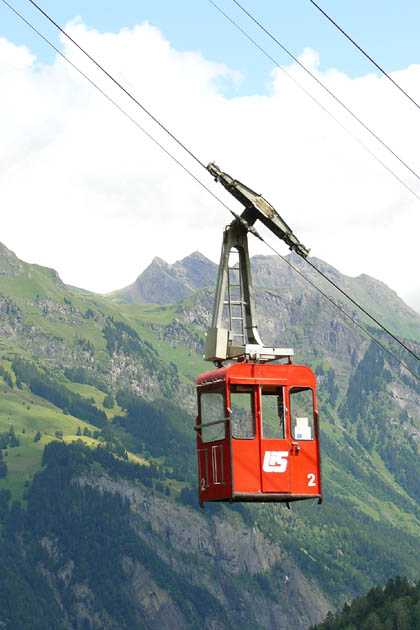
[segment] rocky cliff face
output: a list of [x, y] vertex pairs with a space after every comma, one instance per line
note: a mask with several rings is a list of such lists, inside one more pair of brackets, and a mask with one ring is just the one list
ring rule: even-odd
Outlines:
[[167, 304], [176, 302], [198, 289], [210, 285], [214, 285], [217, 277], [217, 266], [198, 252], [195, 252], [189, 256], [171, 265], [159, 258], [154, 258], [152, 262], [133, 284], [123, 289], [116, 291], [113, 295], [120, 298], [124, 298], [131, 302], [140, 304], [144, 303]]
[[19, 276], [23, 271], [23, 265], [12, 251], [7, 248], [7, 247], [0, 243], [0, 274], [7, 276], [14, 277]]
[[[122, 479], [115, 480], [102, 475], [78, 478], [77, 484], [90, 486], [101, 492], [119, 493], [130, 502], [132, 513], [132, 526], [136, 532], [158, 555], [166, 564], [193, 584], [209, 590], [227, 616], [232, 628], [254, 628], [269, 630], [280, 628], [299, 630], [317, 622], [324, 617], [331, 604], [313, 581], [305, 577], [295, 562], [276, 541], [265, 537], [257, 528], [245, 524], [235, 512], [229, 520], [218, 516], [207, 516], [184, 506], [168, 502], [148, 492], [145, 488]], [[147, 628], [190, 628], [189, 623], [184, 614], [171, 599], [170, 595], [155, 584], [144, 566], [127, 556], [123, 566], [127, 579], [129, 593]], [[256, 588], [259, 576], [265, 577], [272, 589]], [[210, 619], [203, 619], [203, 627], [227, 627], [212, 624]]]
[[[159, 258], [154, 259], [149, 267], [127, 288], [115, 291], [112, 296], [140, 304], [145, 303], [170, 304], [180, 300], [197, 290], [209, 286], [214, 286], [217, 278], [217, 266], [198, 252], [194, 253], [171, 266]], [[319, 270], [362, 305], [382, 322], [391, 326], [393, 331], [403, 336], [412, 337], [420, 342], [420, 316], [412, 309], [391, 289], [381, 282], [364, 274], [357, 277], [346, 276], [327, 263], [317, 258], [309, 259]], [[330, 285], [300, 257], [292, 253], [285, 257], [289, 264], [277, 256], [254, 256], [251, 261], [253, 283], [255, 287], [280, 290], [284, 292], [285, 298], [297, 294], [311, 296], [315, 295], [313, 287], [292, 268], [294, 267], [312, 282], [337, 300], [346, 303], [346, 299]], [[349, 303], [350, 311], [355, 310], [354, 306]]]
[[[319, 351], [320, 355], [328, 359], [331, 364], [339, 368], [341, 363], [345, 363], [347, 372], [363, 354], [367, 344], [365, 337], [358, 329], [347, 322], [331, 304], [324, 303], [318, 294], [306, 293], [296, 297], [291, 289], [286, 287], [282, 289], [257, 289], [255, 293], [255, 301], [260, 333], [265, 344], [294, 348], [297, 362]], [[175, 321], [181, 326], [192, 326], [202, 330], [209, 329], [211, 321], [214, 293], [210, 288], [197, 293], [193, 301], [179, 302], [178, 311]], [[174, 323], [171, 327], [172, 344], [176, 345], [185, 343], [184, 336]], [[161, 327], [155, 325], [156, 331]], [[204, 345], [199, 348], [203, 351]]]

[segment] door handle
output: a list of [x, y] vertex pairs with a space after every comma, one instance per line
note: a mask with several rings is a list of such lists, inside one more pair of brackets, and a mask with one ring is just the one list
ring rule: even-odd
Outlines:
[[300, 445], [296, 442], [292, 442], [291, 454], [295, 454], [297, 455], [301, 449]]

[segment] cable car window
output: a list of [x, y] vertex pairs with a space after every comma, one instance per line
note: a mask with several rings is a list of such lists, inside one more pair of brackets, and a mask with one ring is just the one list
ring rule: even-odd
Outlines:
[[256, 436], [255, 420], [254, 388], [242, 385], [231, 386], [230, 395], [230, 413], [232, 437], [239, 439], [252, 439]]
[[313, 391], [309, 388], [292, 388], [290, 391], [290, 410], [292, 437], [293, 439], [302, 440], [313, 440], [315, 437], [314, 414]]
[[262, 435], [264, 439], [285, 439], [285, 415], [284, 392], [284, 388], [276, 386], [263, 386], [261, 389], [261, 401], [262, 423]]
[[[210, 392], [202, 392], [200, 396], [200, 419], [202, 427], [201, 430], [201, 441], [204, 443], [225, 439], [226, 435], [226, 424], [225, 419], [226, 415], [225, 406], [225, 398], [223, 393], [214, 391]], [[211, 424], [215, 422], [217, 424]]]

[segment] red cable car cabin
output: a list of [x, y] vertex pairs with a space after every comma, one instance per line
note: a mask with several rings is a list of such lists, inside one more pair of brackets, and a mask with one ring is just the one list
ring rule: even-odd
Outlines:
[[235, 364], [204, 373], [198, 379], [198, 396], [197, 439], [200, 505], [207, 501], [263, 501], [288, 502], [316, 498], [322, 502], [318, 429], [318, 416], [316, 408], [315, 375], [306, 366], [250, 363]]

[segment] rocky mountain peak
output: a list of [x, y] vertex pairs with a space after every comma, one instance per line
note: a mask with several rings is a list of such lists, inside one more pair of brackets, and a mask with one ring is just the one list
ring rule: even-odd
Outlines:
[[118, 297], [122, 297], [134, 303], [147, 303], [166, 304], [175, 302], [185, 297], [191, 293], [205, 286], [214, 285], [217, 277], [217, 265], [197, 251], [171, 265], [159, 257], [154, 258], [151, 263], [138, 277], [134, 283], [114, 293]]
[[203, 254], [196, 250], [182, 260], [182, 262], [193, 261], [200, 261], [208, 263], [211, 262]]
[[9, 276], [13, 277], [18, 276], [22, 273], [23, 267], [21, 263], [14, 253], [1, 243], [0, 244], [0, 274]]
[[159, 257], [154, 257], [152, 260], [152, 261], [148, 268], [155, 266], [166, 268], [170, 267], [169, 266], [167, 262]]

